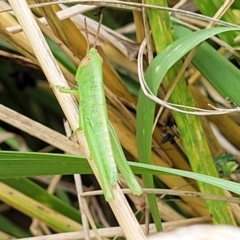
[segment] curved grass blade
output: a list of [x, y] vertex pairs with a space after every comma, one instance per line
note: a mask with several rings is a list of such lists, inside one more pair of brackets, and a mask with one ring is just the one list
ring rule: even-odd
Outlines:
[[[32, 153], [15, 152], [5, 151], [7, 152], [0, 151], [0, 162], [1, 166], [5, 168], [5, 172], [7, 167], [12, 168], [12, 160], [15, 165], [14, 169], [22, 167], [26, 169], [25, 175], [31, 176], [44, 175], [46, 171], [49, 166], [53, 168], [51, 172], [54, 174], [59, 174], [59, 168], [62, 174], [73, 174], [81, 172], [81, 174], [88, 174], [92, 171], [85, 158], [81, 159], [85, 161], [79, 161], [79, 156], [69, 155], [64, 155], [60, 156], [61, 154]], [[128, 162], [128, 163], [135, 174], [159, 174], [176, 175], [185, 177], [193, 179], [197, 181], [201, 181], [230, 191], [240, 195], [240, 190], [239, 183], [237, 183], [226, 180], [197, 173], [181, 170], [163, 167], [155, 166], [148, 164], [133, 162]], [[14, 178], [14, 175], [10, 175], [4, 174], [4, 178], [2, 175], [2, 168], [0, 168], [0, 179], [7, 178]], [[44, 166], [38, 170], [34, 170], [35, 163], [39, 164], [40, 160]], [[56, 168], [57, 164], [61, 167]], [[73, 162], [74, 166], [71, 166]]]
[[[211, 29], [203, 30], [186, 35], [180, 39], [174, 42], [157, 55], [148, 68], [146, 72], [145, 77], [147, 83], [151, 91], [156, 95], [159, 87], [164, 77], [169, 69], [182, 57], [193, 48], [203, 41], [212, 36], [221, 32], [228, 31], [232, 31], [237, 29], [235, 28], [217, 28]], [[138, 140], [139, 160], [140, 162], [151, 163], [151, 153], [152, 131], [153, 121], [155, 109], [156, 104], [150, 100], [146, 98], [144, 94], [140, 90], [139, 98], [137, 116], [137, 136]]]

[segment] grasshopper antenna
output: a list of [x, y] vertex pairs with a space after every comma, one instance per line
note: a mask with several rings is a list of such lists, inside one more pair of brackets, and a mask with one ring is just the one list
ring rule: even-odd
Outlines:
[[98, 15], [102, 14], [102, 12], [105, 7], [104, 6], [100, 6], [102, 7], [97, 8], [96, 13], [95, 11], [94, 16], [100, 16]]
[[96, 35], [95, 40], [93, 47], [96, 48], [96, 47], [98, 40], [100, 29], [102, 23], [103, 15], [102, 13], [101, 13], [98, 26]]
[[84, 20], [84, 24], [86, 32], [87, 48], [87, 50], [89, 50], [89, 46], [90, 46], [89, 42], [89, 38], [87, 26], [87, 21], [85, 17]]

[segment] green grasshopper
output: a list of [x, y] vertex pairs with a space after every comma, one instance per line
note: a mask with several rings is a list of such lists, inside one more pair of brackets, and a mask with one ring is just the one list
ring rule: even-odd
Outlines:
[[78, 86], [78, 90], [60, 89], [61, 92], [80, 95], [79, 112], [79, 129], [84, 131], [92, 159], [95, 161], [105, 198], [108, 201], [112, 201], [114, 198], [111, 187], [116, 186], [118, 181], [118, 169], [123, 175], [127, 183], [133, 194], [138, 195], [142, 194], [142, 189], [129, 166], [125, 157], [119, 141], [113, 128], [108, 118], [106, 101], [104, 92], [103, 81], [102, 59], [98, 53], [96, 47], [97, 39], [100, 29], [102, 16], [101, 17], [93, 47], [88, 50], [86, 55], [81, 62], [77, 70], [75, 79], [76, 79]]

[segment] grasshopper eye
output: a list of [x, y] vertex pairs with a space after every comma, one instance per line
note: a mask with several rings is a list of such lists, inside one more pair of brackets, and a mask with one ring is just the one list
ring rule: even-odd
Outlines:
[[92, 57], [90, 56], [92, 55], [86, 55], [82, 60], [80, 63], [80, 66], [84, 67], [88, 66], [88, 65], [90, 62]]

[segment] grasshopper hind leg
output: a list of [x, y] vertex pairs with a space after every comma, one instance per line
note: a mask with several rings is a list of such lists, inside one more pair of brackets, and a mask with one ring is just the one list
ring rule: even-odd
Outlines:
[[103, 160], [96, 141], [92, 128], [88, 125], [86, 125], [84, 129], [84, 131], [88, 144], [89, 148], [91, 151], [91, 156], [97, 167], [101, 184], [104, 194], [106, 200], [108, 201], [112, 201], [114, 198], [108, 177], [104, 167]]

